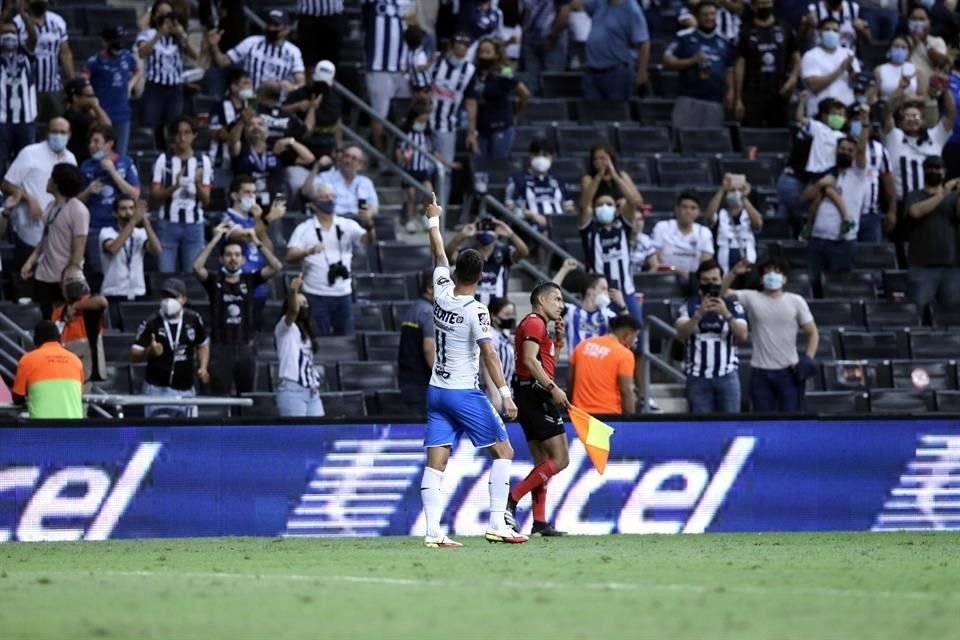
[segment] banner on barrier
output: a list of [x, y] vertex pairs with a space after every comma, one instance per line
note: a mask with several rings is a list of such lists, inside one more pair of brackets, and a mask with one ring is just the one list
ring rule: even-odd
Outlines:
[[[44, 427], [0, 428], [0, 541], [23, 541], [238, 535], [275, 536], [362, 536], [423, 534], [419, 484], [423, 469], [422, 425], [363, 425]], [[570, 466], [550, 480], [547, 513], [559, 529], [578, 534], [743, 532], [831, 530], [960, 529], [960, 421], [906, 419], [893, 421], [617, 422], [605, 475], [596, 473], [579, 439], [571, 437]], [[444, 525], [455, 535], [482, 534], [486, 526], [488, 459], [465, 440], [455, 447], [443, 481]], [[522, 478], [532, 466], [520, 429], [508, 426], [516, 451], [514, 478]], [[521, 515], [529, 518], [528, 504], [521, 503]]]

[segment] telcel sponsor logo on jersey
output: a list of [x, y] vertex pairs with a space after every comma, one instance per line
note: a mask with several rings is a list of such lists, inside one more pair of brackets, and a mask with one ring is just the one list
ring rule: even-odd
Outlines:
[[[51, 541], [105, 540], [110, 537], [115, 526], [137, 492], [142, 481], [150, 469], [162, 445], [154, 442], [145, 442], [140, 444], [133, 455], [115, 479], [107, 471], [97, 466], [68, 466], [45, 474], [40, 466], [12, 466], [0, 470], [0, 512], [3, 522], [17, 522], [16, 526], [0, 528], [0, 543], [13, 539], [28, 542]], [[18, 518], [5, 512], [9, 505], [23, 506]]]

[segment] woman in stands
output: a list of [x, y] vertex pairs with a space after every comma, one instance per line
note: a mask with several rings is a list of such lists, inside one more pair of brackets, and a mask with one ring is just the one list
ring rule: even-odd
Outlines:
[[879, 91], [879, 98], [886, 101], [898, 88], [902, 88], [908, 97], [926, 96], [927, 78], [918, 77], [916, 65], [909, 61], [910, 53], [910, 46], [905, 36], [898, 36], [892, 40], [887, 57], [887, 62], [874, 68], [874, 73]]
[[308, 300], [300, 291], [303, 281], [299, 274], [290, 281], [288, 288], [288, 295], [283, 305], [282, 316], [277, 322], [274, 333], [279, 361], [276, 402], [279, 415], [284, 417], [295, 416], [319, 417], [324, 415], [323, 403], [319, 395], [320, 385], [319, 375], [314, 366], [314, 337]]
[[629, 174], [618, 167], [616, 152], [610, 143], [595, 144], [591, 149], [587, 160], [586, 173], [581, 179], [581, 192], [580, 203], [581, 211], [589, 211], [592, 216], [592, 206], [599, 196], [609, 195], [616, 201], [618, 213], [623, 215], [629, 206], [635, 213], [643, 208], [643, 198]]

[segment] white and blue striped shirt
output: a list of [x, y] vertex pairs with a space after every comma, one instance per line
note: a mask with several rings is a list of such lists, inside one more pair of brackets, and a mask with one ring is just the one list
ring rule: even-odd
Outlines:
[[[68, 31], [66, 22], [60, 15], [48, 10], [44, 14], [42, 23], [35, 25], [37, 33], [37, 40], [34, 48], [38, 69], [37, 90], [41, 92], [54, 92], [63, 90], [63, 85], [60, 70], [60, 54], [63, 46], [68, 40]], [[21, 44], [25, 44], [28, 36], [27, 28], [21, 15], [15, 15], [13, 22], [17, 29]]]
[[566, 330], [566, 339], [568, 354], [572, 354], [577, 345], [584, 340], [607, 334], [610, 320], [617, 316], [609, 307], [588, 311], [576, 304], [566, 303], [563, 317]]
[[298, 0], [297, 5], [297, 14], [304, 16], [311, 16], [316, 17], [342, 14], [344, 10], [344, 4], [343, 0]]
[[629, 238], [632, 227], [618, 214], [610, 227], [606, 228], [593, 219], [580, 230], [584, 245], [587, 270], [603, 274], [611, 288], [617, 288], [625, 295], [635, 294], [635, 286], [631, 272]]
[[433, 108], [431, 118], [431, 128], [438, 132], [452, 132], [457, 130], [461, 111], [465, 100], [474, 98], [474, 86], [476, 75], [476, 67], [472, 63], [464, 61], [458, 66], [453, 66], [445, 56], [435, 64], [432, 70], [432, 86]]
[[294, 75], [306, 72], [300, 48], [288, 41], [269, 43], [264, 35], [248, 36], [225, 54], [233, 63], [243, 66], [251, 78], [254, 88], [258, 89], [263, 81], [275, 81], [292, 80]]
[[[0, 56], [0, 124], [27, 124], [35, 122], [37, 117], [37, 59], [21, 46], [12, 56]], [[0, 157], [0, 163], [7, 159]]]
[[[151, 83], [170, 86], [183, 84], [183, 57], [180, 43], [175, 37], [169, 35], [160, 37], [154, 45], [152, 52], [144, 61], [145, 77], [146, 81]], [[140, 33], [136, 41], [136, 47], [153, 39], [157, 33], [156, 29], [151, 28]]]
[[366, 0], [363, 9], [363, 19], [365, 30], [366, 67], [368, 71], [395, 72], [406, 72], [408, 63], [407, 48], [403, 35], [405, 28], [404, 18], [410, 3], [406, 0]]
[[[683, 367], [685, 375], [700, 378], [717, 378], [737, 371], [739, 362], [735, 338], [730, 326], [730, 321], [747, 323], [745, 313], [741, 304], [734, 297], [729, 297], [724, 299], [733, 317], [729, 322], [715, 312], [707, 312], [701, 320], [695, 332], [686, 339]], [[691, 298], [682, 305], [679, 311], [677, 323], [688, 321], [700, 304], [700, 298]]]

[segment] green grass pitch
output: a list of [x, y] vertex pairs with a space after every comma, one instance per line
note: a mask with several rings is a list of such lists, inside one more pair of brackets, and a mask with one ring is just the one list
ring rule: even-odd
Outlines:
[[910, 639], [958, 637], [960, 624], [960, 535], [942, 534], [832, 534], [574, 537], [534, 541], [518, 546], [496, 546], [468, 537], [462, 549], [426, 550], [416, 538], [350, 539], [263, 539], [239, 538], [26, 544], [4, 544], [0, 550], [0, 638], [38, 640], [95, 638], [193, 640], [377, 638], [446, 639], [729, 638], [733, 639], [828, 638]]

